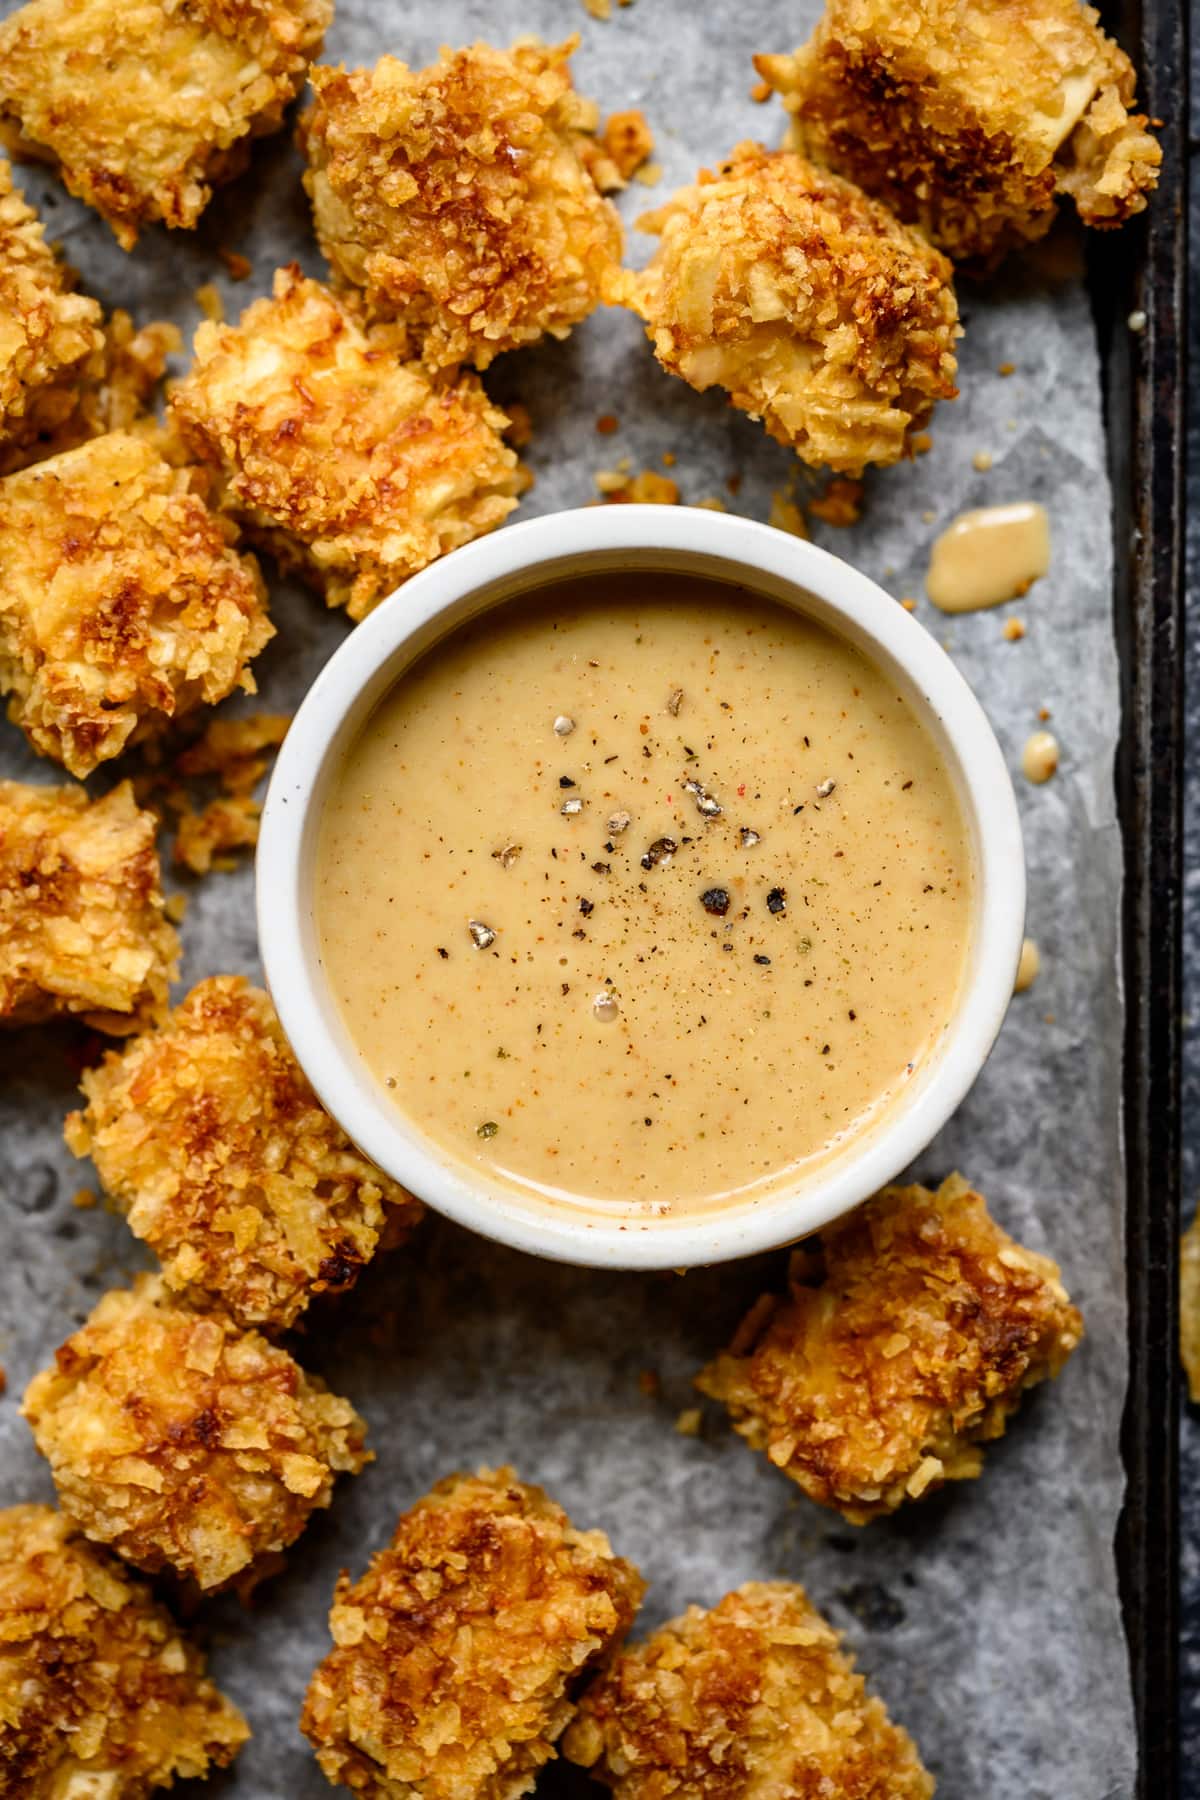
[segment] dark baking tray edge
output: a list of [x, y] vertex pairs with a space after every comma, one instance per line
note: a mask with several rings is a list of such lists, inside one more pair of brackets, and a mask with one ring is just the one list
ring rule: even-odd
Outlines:
[[[1122, 938], [1125, 993], [1124, 1110], [1130, 1371], [1121, 1440], [1128, 1488], [1117, 1536], [1117, 1552], [1139, 1739], [1138, 1800], [1173, 1800], [1179, 1785], [1178, 1262], [1180, 1203], [1183, 818], [1183, 453], [1186, 334], [1187, 7], [1170, 0], [1126, 0], [1105, 19], [1138, 63], [1140, 104], [1161, 124], [1164, 159], [1158, 191], [1135, 231], [1098, 236], [1088, 264], [1102, 352], [1109, 463], [1114, 498], [1115, 622], [1121, 669], [1123, 724], [1115, 774], [1125, 862]], [[1129, 314], [1145, 313], [1144, 331], [1129, 330]]]

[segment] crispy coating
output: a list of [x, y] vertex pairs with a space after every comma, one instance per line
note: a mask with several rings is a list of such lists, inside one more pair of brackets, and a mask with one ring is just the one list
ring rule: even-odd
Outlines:
[[577, 1530], [541, 1489], [519, 1482], [510, 1468], [449, 1476], [401, 1518], [390, 1546], [375, 1555], [361, 1581], [340, 1577], [329, 1621], [335, 1646], [313, 1675], [300, 1722], [329, 1781], [383, 1800], [512, 1800], [530, 1790], [574, 1710], [572, 1695], [580, 1675], [603, 1659], [628, 1630], [645, 1587], [635, 1567], [614, 1555], [603, 1532]]
[[281, 128], [286, 107], [300, 90], [332, 14], [332, 0], [31, 0], [0, 25], [0, 127], [14, 149], [55, 162], [68, 189], [107, 219], [123, 249], [131, 249], [143, 225], [160, 220], [170, 227], [193, 227], [215, 185], [238, 173], [248, 160], [250, 139]]
[[273, 296], [254, 302], [235, 328], [206, 321], [197, 331], [194, 367], [172, 396], [172, 412], [193, 454], [219, 471], [223, 506], [241, 520], [249, 534], [358, 620], [403, 580], [442, 554], [491, 530], [513, 509], [528, 480], [501, 434], [508, 422], [473, 375], [431, 376], [419, 363], [402, 361], [402, 338], [390, 327], [364, 328], [343, 300], [292, 268], [277, 272]]
[[736, 1430], [813, 1498], [858, 1524], [952, 1480], [975, 1478], [982, 1470], [982, 1443], [1000, 1437], [1025, 1390], [1057, 1374], [1082, 1337], [1082, 1318], [1070, 1303], [1054, 1262], [1019, 1245], [991, 1220], [984, 1199], [956, 1174], [934, 1192], [922, 1187], [888, 1188], [822, 1235], [823, 1269], [817, 1285], [809, 1285], [804, 1259], [798, 1261], [788, 1298], [762, 1297], [743, 1322], [731, 1347], [696, 1378], [700, 1390], [727, 1405]]
[[95, 300], [71, 291], [68, 272], [46, 243], [42, 222], [13, 185], [9, 163], [0, 159], [0, 459], [5, 459], [56, 429], [75, 411], [80, 374], [102, 347], [101, 308]]
[[166, 1011], [168, 986], [178, 969], [179, 941], [164, 912], [153, 815], [138, 808], [128, 781], [93, 802], [82, 787], [45, 787], [0, 780], [0, 1026], [27, 1025], [62, 1016], [78, 1016], [95, 1028], [120, 1034], [148, 1024]]
[[370, 1457], [364, 1448], [365, 1426], [351, 1405], [302, 1370], [284, 1350], [216, 1315], [200, 1316], [175, 1303], [161, 1277], [142, 1275], [130, 1289], [111, 1290], [27, 1389], [22, 1406], [41, 1452], [49, 1461], [63, 1511], [93, 1540], [109, 1544], [129, 1562], [151, 1573], [169, 1568], [207, 1591], [235, 1582], [244, 1587], [279, 1565], [280, 1553], [300, 1535], [313, 1509], [328, 1507], [336, 1473], [360, 1470]]
[[1180, 1329], [1182, 1358], [1187, 1376], [1190, 1400], [1195, 1404], [1200, 1404], [1200, 1211], [1182, 1239], [1180, 1277]]
[[484, 369], [499, 353], [545, 336], [562, 338], [600, 302], [603, 282], [621, 258], [622, 234], [617, 212], [601, 197], [589, 168], [597, 110], [575, 93], [566, 64], [579, 38], [552, 47], [526, 37], [504, 52], [481, 42], [462, 50], [443, 49], [437, 64], [417, 72], [386, 55], [371, 70], [313, 69], [316, 102], [302, 120], [302, 141], [310, 164], [305, 176], [319, 242], [340, 280], [362, 290], [373, 316], [401, 321], [420, 343], [422, 359], [433, 369], [465, 362]]
[[611, 1787], [618, 1800], [825, 1800], [930, 1800], [935, 1787], [906, 1731], [891, 1722], [882, 1701], [870, 1695], [835, 1633], [796, 1584], [751, 1582], [728, 1594], [710, 1611], [694, 1606], [641, 1643], [625, 1649], [587, 1691], [562, 1743], [565, 1755]]
[[206, 1676], [204, 1658], [143, 1581], [124, 1569], [113, 1556], [90, 1545], [62, 1515], [41, 1505], [19, 1505], [0, 1512], [0, 1800], [142, 1800], [154, 1791], [229, 1764], [251, 1733], [239, 1711]]
[[660, 364], [702, 392], [715, 385], [727, 390], [733, 405], [762, 420], [769, 434], [810, 463], [857, 475], [867, 463], [893, 463], [909, 451], [911, 436], [928, 422], [935, 400], [955, 397], [957, 311], [948, 262], [876, 202], [796, 155], [743, 142], [716, 172], [707, 171], [638, 224], [662, 239], [653, 259], [640, 275], [625, 275], [610, 291], [643, 316]]
[[37, 749], [83, 777], [132, 742], [204, 702], [215, 703], [239, 686], [254, 691], [248, 664], [274, 633], [267, 619], [265, 589], [255, 560], [233, 549], [234, 528], [191, 491], [189, 471], [172, 467], [150, 441], [125, 432], [113, 432], [0, 481], [0, 692], [10, 693], [9, 714]]
[[286, 1042], [269, 997], [242, 977], [213, 977], [198, 984], [166, 1022], [86, 1071], [81, 1084], [88, 1105], [67, 1118], [66, 1141], [77, 1156], [92, 1156], [104, 1188], [161, 1262], [165, 1281], [190, 1305], [222, 1308], [240, 1325], [275, 1330], [289, 1328], [318, 1293], [349, 1289], [384, 1237], [396, 1243], [420, 1218], [420, 1205], [358, 1152], [318, 1101]]
[[1040, 238], [1053, 220], [1058, 195], [1069, 194], [1087, 225], [1114, 227], [1141, 210], [1157, 180], [1162, 153], [1142, 114], [1133, 113], [1136, 74], [1127, 56], [1100, 28], [1098, 12], [1076, 0], [830, 0], [811, 41], [793, 55], [755, 57], [756, 68], [780, 93], [792, 117], [792, 146], [855, 180], [954, 257], [992, 264], [1009, 247]]

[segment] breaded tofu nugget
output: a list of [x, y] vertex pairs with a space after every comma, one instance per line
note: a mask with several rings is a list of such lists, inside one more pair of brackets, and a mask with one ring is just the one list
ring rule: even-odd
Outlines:
[[611, 1788], [618, 1800], [792, 1800], [930, 1800], [935, 1787], [906, 1731], [891, 1722], [882, 1701], [870, 1694], [836, 1634], [796, 1584], [751, 1582], [728, 1594], [710, 1611], [695, 1606], [639, 1644], [626, 1648], [587, 1690], [563, 1743], [564, 1754]]
[[493, 529], [512, 511], [528, 480], [501, 434], [508, 422], [473, 375], [431, 376], [419, 363], [402, 361], [394, 328], [364, 329], [344, 301], [293, 267], [276, 273], [273, 296], [253, 302], [236, 327], [206, 322], [197, 330], [194, 366], [172, 395], [172, 412], [194, 456], [218, 470], [223, 506], [243, 523], [249, 535], [358, 620], [406, 578], [439, 556]]
[[255, 691], [248, 665], [274, 633], [267, 619], [265, 588], [254, 558], [234, 550], [235, 528], [192, 491], [190, 471], [172, 466], [151, 442], [126, 432], [112, 432], [0, 481], [0, 692], [11, 695], [7, 712], [36, 749], [81, 778], [137, 740], [203, 703], [216, 703], [238, 687]]
[[806, 462], [857, 476], [868, 463], [892, 464], [909, 451], [911, 436], [928, 422], [935, 401], [956, 396], [954, 344], [960, 333], [949, 262], [877, 203], [796, 155], [743, 142], [716, 172], [702, 171], [696, 184], [681, 190], [638, 225], [660, 236], [660, 246], [642, 274], [624, 276], [612, 291], [644, 318], [659, 363], [701, 392], [716, 386]]
[[110, 1545], [129, 1562], [151, 1573], [170, 1569], [208, 1591], [236, 1581], [241, 1588], [278, 1566], [280, 1554], [300, 1535], [313, 1509], [328, 1507], [336, 1474], [363, 1468], [365, 1425], [351, 1405], [302, 1370], [286, 1352], [218, 1315], [200, 1316], [175, 1303], [161, 1277], [142, 1275], [131, 1288], [110, 1291], [26, 1390], [22, 1409], [54, 1477], [62, 1509], [92, 1540]]
[[541, 1489], [519, 1482], [509, 1467], [446, 1478], [401, 1518], [390, 1546], [376, 1554], [358, 1583], [341, 1576], [329, 1620], [335, 1646], [313, 1675], [300, 1722], [329, 1781], [378, 1800], [513, 1800], [530, 1790], [575, 1709], [572, 1696], [581, 1676], [604, 1658], [627, 1632], [645, 1587], [635, 1567], [614, 1555], [602, 1531], [579, 1531]]
[[0, 469], [15, 452], [58, 429], [75, 410], [81, 373], [103, 345], [101, 310], [95, 299], [70, 291], [69, 273], [45, 241], [43, 224], [13, 184], [9, 163], [0, 159]]
[[84, 0], [30, 0], [0, 25], [0, 131], [18, 152], [56, 164], [68, 189], [105, 217], [123, 248], [131, 249], [143, 225], [160, 220], [170, 227], [193, 227], [216, 185], [241, 171], [248, 159], [250, 139], [280, 129], [286, 108], [302, 86], [332, 14], [332, 0]]
[[1059, 195], [1069, 195], [1087, 225], [1113, 227], [1143, 209], [1157, 178], [1162, 153], [1142, 114], [1133, 112], [1136, 74], [1126, 54], [1100, 29], [1098, 11], [1075, 0], [830, 0], [811, 41], [793, 55], [758, 55], [755, 67], [781, 94], [792, 119], [793, 147], [853, 179], [953, 257], [992, 263], [1010, 246], [1037, 239], [1050, 227]]
[[180, 941], [165, 915], [153, 814], [138, 808], [128, 781], [93, 802], [82, 787], [46, 787], [0, 780], [0, 1027], [30, 1025], [61, 1016], [77, 1016], [94, 1028], [115, 1033], [134, 1031], [165, 1013], [169, 986], [177, 971]]
[[622, 235], [618, 214], [599, 192], [588, 163], [595, 150], [596, 108], [574, 92], [567, 64], [579, 38], [552, 47], [527, 37], [505, 52], [480, 42], [461, 50], [443, 49], [437, 64], [415, 72], [391, 55], [360, 71], [318, 67], [311, 72], [316, 101], [301, 126], [317, 237], [339, 280], [363, 291], [371, 316], [398, 320], [411, 331], [429, 368], [466, 362], [483, 370], [499, 353], [544, 337], [562, 338], [600, 303], [604, 281], [621, 259]]
[[1025, 1390], [1057, 1374], [1082, 1338], [1082, 1323], [1049, 1259], [1021, 1247], [990, 1219], [984, 1199], [956, 1174], [934, 1192], [919, 1186], [889, 1188], [822, 1234], [823, 1268], [812, 1286], [801, 1257], [787, 1298], [765, 1296], [750, 1310], [731, 1346], [696, 1379], [701, 1391], [726, 1404], [736, 1430], [816, 1501], [839, 1510], [852, 1523], [863, 1523], [949, 1481], [974, 1478], [982, 1471], [982, 1443], [1000, 1437]]
[[153, 1791], [228, 1765], [251, 1734], [241, 1714], [205, 1675], [205, 1659], [142, 1580], [87, 1542], [64, 1516], [42, 1505], [19, 1505], [0, 1512], [0, 1795], [7, 1800], [142, 1800]]
[[68, 1118], [65, 1139], [77, 1156], [92, 1155], [104, 1188], [160, 1260], [167, 1284], [193, 1306], [223, 1308], [239, 1325], [281, 1330], [291, 1326], [316, 1294], [350, 1288], [383, 1239], [396, 1243], [420, 1218], [421, 1206], [358, 1152], [317, 1099], [290, 1050], [268, 995], [239, 976], [201, 981], [164, 1023], [86, 1072], [81, 1083], [88, 1105]]

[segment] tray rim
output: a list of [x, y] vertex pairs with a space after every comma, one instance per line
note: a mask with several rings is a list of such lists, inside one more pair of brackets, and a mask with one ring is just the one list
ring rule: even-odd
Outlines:
[[[1094, 240], [1089, 255], [1089, 282], [1098, 325], [1114, 517], [1114, 622], [1120, 662], [1122, 722], [1114, 776], [1125, 859], [1120, 950], [1125, 999], [1123, 1078], [1130, 1365], [1121, 1439], [1128, 1486], [1115, 1538], [1139, 1748], [1137, 1800], [1172, 1800], [1179, 1792], [1179, 1698], [1180, 1692], [1178, 1247], [1181, 1221], [1184, 527], [1184, 415], [1186, 388], [1186, 233], [1188, 10], [1171, 0], [1125, 0], [1104, 8], [1108, 26], [1132, 54], [1139, 71], [1140, 104], [1159, 125], [1163, 162], [1157, 194], [1135, 229]], [[1146, 315], [1141, 332], [1128, 327], [1134, 310]]]

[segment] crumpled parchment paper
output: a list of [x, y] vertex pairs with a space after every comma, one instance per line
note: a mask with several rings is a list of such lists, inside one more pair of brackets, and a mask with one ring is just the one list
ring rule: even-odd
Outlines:
[[[645, 1626], [751, 1578], [798, 1578], [841, 1630], [891, 1708], [914, 1732], [945, 1800], [1126, 1800], [1136, 1755], [1112, 1541], [1123, 1485], [1117, 1435], [1126, 1376], [1119, 1112], [1122, 1015], [1116, 957], [1121, 863], [1111, 773], [1118, 723], [1109, 519], [1097, 353], [1070, 234], [985, 289], [962, 285], [961, 400], [937, 411], [930, 454], [870, 479], [861, 523], [815, 535], [917, 608], [978, 691], [1014, 768], [1043, 707], [1063, 747], [1059, 775], [1036, 790], [1016, 775], [1030, 870], [1029, 924], [1044, 959], [1037, 986], [1015, 1001], [998, 1047], [972, 1095], [919, 1166], [931, 1178], [961, 1166], [1019, 1238], [1058, 1257], [1090, 1333], [1060, 1382], [1034, 1396], [1004, 1442], [989, 1450], [984, 1477], [861, 1531], [816, 1508], [735, 1438], [710, 1406], [699, 1438], [676, 1433], [676, 1415], [696, 1402], [689, 1381], [778, 1266], [778, 1258], [678, 1276], [609, 1275], [538, 1264], [433, 1219], [410, 1249], [376, 1262], [350, 1302], [312, 1314], [297, 1353], [367, 1414], [378, 1461], [337, 1494], [248, 1613], [225, 1601], [202, 1613], [217, 1676], [248, 1714], [255, 1736], [234, 1770], [210, 1788], [248, 1800], [313, 1800], [328, 1790], [295, 1723], [309, 1673], [328, 1645], [325, 1618], [337, 1569], [360, 1570], [402, 1509], [455, 1466], [508, 1459], [642, 1566], [650, 1581]], [[575, 80], [606, 111], [641, 105], [656, 132], [660, 186], [632, 185], [620, 203], [628, 221], [746, 136], [778, 140], [783, 115], [751, 100], [753, 50], [793, 48], [807, 34], [818, 7], [747, 0], [727, 8], [644, 0], [595, 21], [573, 0], [442, 0], [439, 6], [339, 0], [328, 59], [367, 62], [386, 50], [425, 63], [444, 42], [582, 33]], [[720, 496], [729, 509], [762, 519], [797, 471], [793, 459], [714, 393], [701, 397], [657, 368], [635, 318], [601, 311], [567, 341], [503, 358], [487, 378], [493, 395], [531, 409], [536, 486], [516, 517], [589, 502], [594, 472], [628, 455], [636, 471], [671, 454], [684, 501]], [[145, 1260], [121, 1221], [70, 1203], [92, 1172], [66, 1154], [59, 1127], [75, 1096], [66, 1035], [45, 1030], [0, 1040], [0, 1196], [6, 1236], [0, 1275], [0, 1354], [9, 1382], [0, 1410], [0, 1504], [52, 1494], [17, 1407], [25, 1383], [101, 1294]], [[215, 199], [197, 234], [148, 232], [129, 257], [45, 169], [17, 172], [91, 290], [108, 305], [195, 325], [194, 289], [213, 280], [234, 316], [289, 259], [321, 272], [290, 137], [260, 142], [249, 173]], [[1053, 566], [1024, 602], [947, 620], [922, 597], [930, 540], [963, 507], [1027, 498], [1045, 502], [1053, 525]], [[185, 977], [258, 970], [250, 866], [188, 885]], [[348, 627], [310, 593], [273, 581], [278, 637], [258, 663], [259, 707], [291, 710]], [[56, 779], [0, 724], [3, 773]], [[253, 278], [234, 285], [216, 258], [221, 245], [250, 257]], [[543, 1792], [587, 1783], [561, 1766], [543, 1776]], [[1006, 642], [1001, 627], [1014, 614], [1028, 624], [1024, 641]], [[603, 413], [620, 419], [615, 437], [595, 433]], [[630, 259], [644, 261], [650, 242], [631, 234]]]

